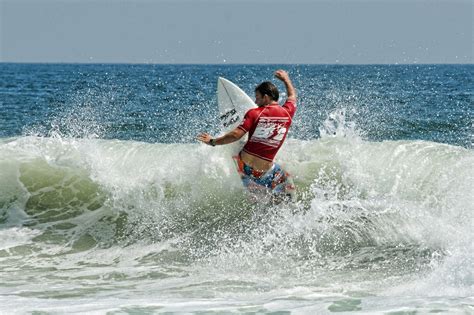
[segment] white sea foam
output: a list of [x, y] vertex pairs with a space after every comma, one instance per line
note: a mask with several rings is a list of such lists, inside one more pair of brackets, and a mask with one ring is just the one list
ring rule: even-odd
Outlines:
[[12, 228], [7, 228], [0, 230], [0, 250], [7, 250], [10, 248], [31, 243], [34, 237], [41, 234], [41, 232], [33, 229], [18, 227], [10, 227]]

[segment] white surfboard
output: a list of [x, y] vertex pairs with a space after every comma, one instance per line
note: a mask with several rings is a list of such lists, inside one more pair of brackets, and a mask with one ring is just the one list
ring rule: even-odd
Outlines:
[[246, 112], [250, 109], [256, 107], [256, 105], [252, 99], [242, 90], [235, 84], [224, 78], [218, 77], [217, 92], [218, 103], [221, 125], [225, 133], [236, 128], [241, 122]]

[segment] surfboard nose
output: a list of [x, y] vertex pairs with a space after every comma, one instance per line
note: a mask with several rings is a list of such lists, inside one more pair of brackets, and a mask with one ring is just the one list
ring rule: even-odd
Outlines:
[[219, 115], [221, 118], [221, 124], [226, 132], [235, 128], [247, 110], [256, 106], [253, 100], [242, 90], [234, 83], [222, 77], [218, 77], [217, 92], [217, 96], [219, 111]]

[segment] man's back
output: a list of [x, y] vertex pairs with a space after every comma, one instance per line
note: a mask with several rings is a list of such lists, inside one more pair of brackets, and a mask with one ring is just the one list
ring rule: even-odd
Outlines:
[[271, 162], [284, 142], [296, 110], [296, 106], [294, 101], [287, 101], [283, 106], [279, 106], [276, 102], [269, 105], [249, 110], [246, 114], [242, 123], [239, 128], [250, 134], [247, 142], [243, 149], [244, 152], [262, 159]]

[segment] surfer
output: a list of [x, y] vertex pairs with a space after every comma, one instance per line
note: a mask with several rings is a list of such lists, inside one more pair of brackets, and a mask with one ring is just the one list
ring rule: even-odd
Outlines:
[[239, 140], [247, 133], [249, 133], [248, 140], [238, 155], [234, 159], [243, 182], [250, 192], [270, 191], [275, 195], [288, 195], [293, 197], [294, 191], [294, 186], [290, 176], [281, 166], [274, 162], [274, 158], [285, 140], [296, 110], [297, 93], [287, 72], [283, 70], [277, 70], [273, 75], [284, 83], [287, 93], [287, 99], [283, 106], [278, 104], [279, 94], [278, 88], [272, 83], [268, 81], [263, 82], [255, 88], [255, 102], [258, 107], [248, 110], [239, 126], [222, 136], [214, 138], [205, 132], [197, 136], [198, 140], [212, 146], [228, 144]]

